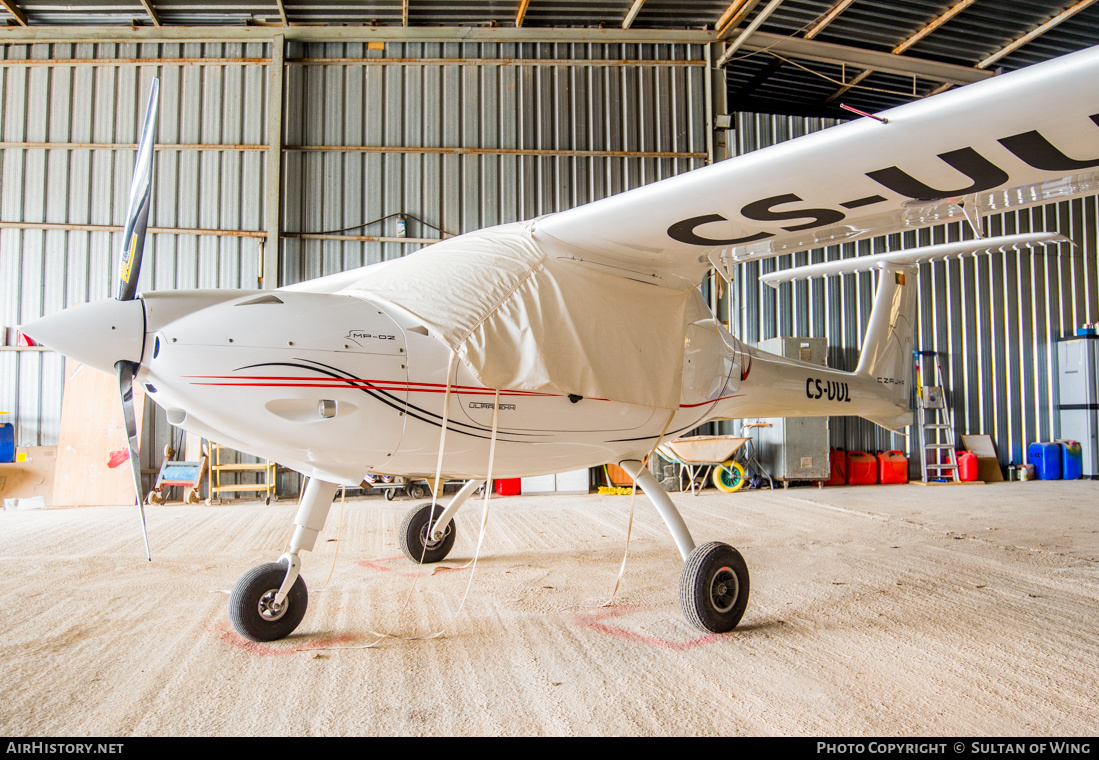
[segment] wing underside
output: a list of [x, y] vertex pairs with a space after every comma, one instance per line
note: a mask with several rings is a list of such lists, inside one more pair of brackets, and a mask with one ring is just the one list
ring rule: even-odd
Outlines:
[[1099, 67], [1099, 47], [883, 112], [885, 123], [864, 118], [534, 221], [534, 240], [552, 256], [582, 261], [592, 268], [681, 289], [695, 286], [710, 268], [968, 218], [976, 225], [987, 214], [1099, 192]]

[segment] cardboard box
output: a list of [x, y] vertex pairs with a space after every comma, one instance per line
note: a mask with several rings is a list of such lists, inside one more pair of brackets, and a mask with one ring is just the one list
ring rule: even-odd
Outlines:
[[978, 480], [985, 482], [1003, 482], [1004, 478], [1000, 466], [995, 446], [990, 435], [961, 435], [963, 446], [969, 451], [977, 456], [978, 464]]
[[45, 506], [52, 506], [53, 484], [56, 471], [57, 455], [57, 446], [48, 447], [22, 447], [17, 450], [17, 462], [0, 464], [0, 499], [20, 499], [41, 498]]

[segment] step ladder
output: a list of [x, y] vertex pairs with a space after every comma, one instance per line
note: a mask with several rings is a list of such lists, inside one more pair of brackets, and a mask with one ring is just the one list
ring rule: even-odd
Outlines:
[[[921, 461], [923, 482], [946, 480], [956, 482], [960, 481], [951, 409], [946, 398], [946, 389], [938, 357], [940, 352], [914, 350], [917, 387], [917, 405], [919, 409], [922, 452]], [[925, 377], [930, 364], [932, 385], [925, 384]]]

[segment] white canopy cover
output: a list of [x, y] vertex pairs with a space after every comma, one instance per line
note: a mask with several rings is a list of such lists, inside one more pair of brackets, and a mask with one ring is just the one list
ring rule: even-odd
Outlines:
[[362, 270], [364, 276], [338, 292], [400, 307], [420, 321], [431, 333], [451, 347], [484, 385], [493, 388], [569, 394], [674, 410], [680, 402], [686, 311], [691, 291], [640, 282], [595, 269], [575, 260], [550, 256], [532, 239], [530, 222], [502, 225], [441, 242], [410, 255]]

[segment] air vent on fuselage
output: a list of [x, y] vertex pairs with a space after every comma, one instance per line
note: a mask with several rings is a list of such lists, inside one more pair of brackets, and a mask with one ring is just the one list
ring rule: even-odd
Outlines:
[[284, 302], [276, 296], [268, 294], [266, 294], [234, 305], [238, 306], [259, 305], [266, 304], [283, 304]]

